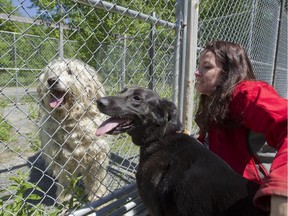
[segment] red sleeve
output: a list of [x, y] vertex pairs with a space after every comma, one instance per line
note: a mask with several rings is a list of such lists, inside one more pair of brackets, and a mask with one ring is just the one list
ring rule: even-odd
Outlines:
[[203, 144], [204, 144], [205, 138], [199, 131], [199, 133], [197, 139], [197, 140]]
[[280, 97], [272, 87], [265, 82], [255, 81], [241, 82], [236, 88], [233, 95], [231, 104], [232, 116], [241, 116], [241, 120], [246, 127], [255, 132], [261, 133], [265, 134], [266, 141], [271, 146], [277, 149], [277, 153], [272, 163], [269, 175], [264, 179], [262, 184], [254, 199], [255, 204], [258, 206], [269, 210], [271, 195], [287, 196], [287, 116], [287, 99]]

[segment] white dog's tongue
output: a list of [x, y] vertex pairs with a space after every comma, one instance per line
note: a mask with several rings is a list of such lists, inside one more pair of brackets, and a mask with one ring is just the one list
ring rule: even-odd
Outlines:
[[55, 108], [61, 105], [64, 99], [64, 94], [62, 93], [63, 94], [58, 94], [56, 95], [52, 94], [49, 102], [50, 106], [50, 107]]
[[110, 118], [108, 119], [101, 124], [98, 128], [96, 132], [96, 136], [100, 136], [107, 133], [118, 126], [121, 123], [126, 121], [123, 119]]

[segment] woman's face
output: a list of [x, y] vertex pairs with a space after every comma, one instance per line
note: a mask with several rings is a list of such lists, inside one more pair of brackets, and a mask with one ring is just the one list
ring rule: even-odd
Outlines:
[[197, 91], [201, 94], [208, 95], [208, 96], [212, 94], [216, 89], [220, 82], [220, 75], [222, 70], [222, 66], [220, 62], [216, 61], [216, 58], [214, 54], [210, 51], [205, 52], [205, 50], [201, 55], [199, 61], [199, 66], [197, 70], [195, 71], [196, 81], [196, 87]]

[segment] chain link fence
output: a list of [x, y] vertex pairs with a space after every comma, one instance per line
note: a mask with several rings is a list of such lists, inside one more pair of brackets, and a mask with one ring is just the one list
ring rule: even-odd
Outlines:
[[[200, 1], [199, 40], [199, 46], [201, 47], [208, 41], [212, 39], [218, 39], [236, 42], [241, 44], [245, 47], [252, 62], [254, 71], [258, 78], [274, 85], [282, 97], [287, 97], [287, 88], [283, 87], [287, 85], [287, 2], [283, 1], [265, 1], [253, 0], [251, 1], [231, 1], [229, 5], [222, 1], [212, 6], [212, 4], [206, 4], [205, 1]], [[206, 16], [209, 14], [214, 14], [211, 16]], [[278, 58], [275, 57], [279, 54]]]
[[[160, 96], [174, 100], [181, 109], [181, 90], [184, 86], [181, 80], [185, 80], [184, 68], [180, 64], [186, 57], [183, 50], [185, 28], [187, 23], [183, 23], [183, 14], [185, 14], [185, 1], [169, 1], [115, 0], [109, 2], [101, 1], [37, 1], [31, 0], [34, 11], [30, 10], [22, 1], [13, 1], [14, 5], [6, 0], [0, 2], [0, 114], [2, 120], [0, 124], [0, 215], [57, 215], [66, 211], [73, 211], [88, 202], [83, 192], [83, 183], [80, 176], [76, 176], [64, 190], [72, 190], [75, 196], [69, 203], [58, 202], [56, 190], [59, 183], [56, 177], [47, 172], [48, 165], [43, 162], [43, 147], [40, 142], [39, 133], [41, 129], [39, 109], [41, 103], [36, 91], [37, 86], [42, 84], [39, 80], [39, 76], [44, 67], [54, 58], [75, 58], [80, 59], [95, 69], [105, 89], [107, 95], [112, 95], [127, 86], [139, 85], [156, 90]], [[247, 50], [258, 78], [273, 84], [281, 96], [287, 97], [287, 5], [279, 0], [219, 0], [215, 1], [200, 0], [198, 20], [194, 20], [198, 25], [197, 57], [207, 41], [215, 39], [227, 40], [241, 43]], [[111, 138], [106, 160], [109, 164], [102, 185], [107, 189], [106, 196], [120, 190], [135, 181], [135, 172], [137, 168], [139, 149], [133, 145], [129, 137], [124, 134]]]

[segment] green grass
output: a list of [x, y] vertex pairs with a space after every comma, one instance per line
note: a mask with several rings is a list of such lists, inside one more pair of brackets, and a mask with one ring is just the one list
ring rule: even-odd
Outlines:
[[8, 106], [8, 101], [4, 99], [1, 99], [0, 102], [0, 111], [2, 114], [1, 110], [2, 112], [4, 108]]
[[1, 75], [0, 84], [0, 86], [10, 87], [23, 86], [30, 86], [32, 82], [34, 82], [37, 76], [37, 74], [31, 72], [23, 71], [18, 71], [18, 74], [15, 73], [15, 71], [0, 71]]
[[113, 143], [111, 146], [111, 151], [114, 152], [114, 153], [124, 157], [127, 156], [131, 156], [140, 154], [139, 153], [139, 147], [133, 144], [133, 143], [130, 136], [127, 134], [120, 134], [114, 138], [114, 142], [111, 143]]
[[29, 145], [30, 149], [36, 152], [40, 150], [41, 148], [41, 141], [40, 141], [38, 133], [32, 132], [31, 133], [27, 133], [27, 136], [29, 141]]
[[[12, 135], [11, 137], [12, 130], [12, 126], [9, 123], [8, 121], [4, 121], [2, 120], [2, 122], [0, 124], [0, 141], [7, 142], [11, 141], [12, 137], [11, 139]], [[1, 119], [2, 119], [4, 118], [0, 115]]]
[[9, 178], [13, 183], [6, 188], [0, 189], [1, 194], [5, 194], [6, 191], [10, 193], [7, 195], [2, 195], [0, 198], [0, 215], [6, 216], [15, 215], [15, 214], [23, 216], [34, 215], [43, 215], [44, 211], [43, 207], [39, 204], [33, 205], [27, 202], [27, 200], [39, 200], [42, 198], [36, 194], [30, 193], [26, 195], [27, 190], [33, 190], [37, 189], [37, 190], [41, 191], [41, 189], [35, 185], [27, 181], [28, 176], [29, 174], [18, 171], [17, 175]]
[[28, 119], [33, 120], [39, 119], [38, 118], [38, 114], [39, 114], [38, 110], [39, 110], [38, 106], [34, 103], [30, 102], [29, 104], [28, 111], [29, 115], [28, 113]]
[[31, 103], [35, 103], [35, 105], [38, 101], [38, 99], [36, 95], [24, 94], [26, 95], [22, 95], [21, 98], [17, 97], [13, 96], [15, 97], [11, 97], [12, 100], [21, 104]]
[[0, 120], [1, 118], [0, 127], [0, 141], [6, 142], [11, 141], [11, 139], [12, 127], [8, 121], [4, 119], [3, 114], [3, 112], [4, 108], [8, 106], [8, 102], [4, 100], [0, 100]]
[[[53, 209], [48, 212], [46, 211], [44, 206], [41, 202], [42, 197], [34, 193], [35, 190], [42, 192], [44, 194], [45, 192], [41, 190], [38, 186], [32, 183], [27, 181], [29, 174], [19, 171], [18, 170], [17, 175], [9, 177], [9, 180], [13, 182], [8, 187], [4, 188], [0, 188], [0, 216], [14, 216], [12, 215], [26, 216], [35, 215], [33, 216], [51, 215], [49, 216], [64, 215], [60, 212], [67, 209], [76, 209], [82, 206], [89, 201], [87, 199], [85, 196], [85, 192], [83, 188], [79, 187], [78, 183], [82, 177], [72, 178], [68, 178], [69, 184], [67, 188], [65, 188], [64, 193], [73, 193], [73, 198], [66, 202], [60, 205], [56, 205]], [[31, 203], [27, 201], [41, 201], [37, 204], [31, 204]]]

